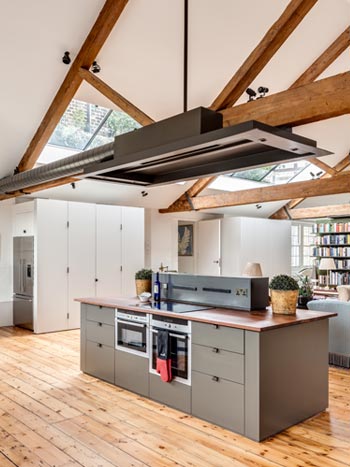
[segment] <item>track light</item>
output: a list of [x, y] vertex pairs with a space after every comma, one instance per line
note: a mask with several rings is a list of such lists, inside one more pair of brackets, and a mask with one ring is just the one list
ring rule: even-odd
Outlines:
[[253, 101], [256, 96], [256, 92], [251, 88], [247, 88], [246, 91], [247, 95], [248, 93], [249, 98], [248, 102], [251, 101]]
[[98, 74], [101, 70], [101, 68], [100, 65], [96, 62], [98, 61], [94, 61], [91, 67], [91, 71], [96, 74], [97, 72]]
[[262, 205], [260, 204], [256, 204], [256, 209], [258, 210], [262, 208]]
[[70, 53], [71, 52], [68, 51], [64, 52], [64, 56], [62, 58], [62, 62], [67, 65], [69, 65], [71, 62]]
[[141, 192], [142, 197], [144, 197], [148, 196], [148, 192], [144, 191]]
[[263, 97], [269, 92], [269, 88], [261, 86], [258, 88], [258, 92], [259, 94], [258, 99]]
[[73, 183], [72, 181], [71, 186], [73, 190], [76, 189], [76, 185], [74, 181]]

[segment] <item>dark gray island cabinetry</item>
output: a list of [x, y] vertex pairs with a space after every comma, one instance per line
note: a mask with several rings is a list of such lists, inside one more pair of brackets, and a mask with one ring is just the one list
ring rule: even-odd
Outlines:
[[[252, 312], [214, 308], [180, 314], [166, 311], [146, 311], [138, 306], [136, 300], [86, 298], [81, 300], [81, 369], [88, 374], [221, 426], [254, 440], [260, 441], [325, 410], [328, 406], [328, 322], [334, 313], [297, 310], [297, 316], [275, 316], [268, 310]], [[187, 343], [179, 353], [175, 368], [182, 370], [186, 376], [177, 377], [169, 383], [163, 382], [154, 369], [154, 338], [152, 341], [152, 324], [155, 318], [187, 324], [188, 334], [177, 335], [177, 339]], [[119, 345], [118, 329], [115, 325], [115, 317], [119, 312], [133, 314], [138, 318], [143, 312], [145, 323], [134, 325], [134, 330], [127, 331], [130, 347], [136, 345], [136, 351]], [[136, 331], [143, 328], [143, 350], [137, 350], [141, 343]]]

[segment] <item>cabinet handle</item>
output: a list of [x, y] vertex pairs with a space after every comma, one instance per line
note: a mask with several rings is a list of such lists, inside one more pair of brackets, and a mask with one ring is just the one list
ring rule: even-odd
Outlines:
[[100, 349], [102, 346], [102, 345], [103, 344], [99, 343], [97, 344]]
[[216, 324], [212, 325], [214, 326], [214, 329], [218, 329], [219, 327], [220, 326]]
[[98, 282], [98, 278], [95, 278], [95, 282]]
[[102, 309], [102, 306], [100, 304], [99, 309]]
[[100, 322], [99, 321], [98, 326], [102, 327], [102, 323]]
[[214, 353], [219, 353], [219, 349], [217, 348], [213, 348], [212, 351]]
[[215, 376], [213, 376], [212, 379], [213, 382], [218, 382], [219, 381], [219, 377]]

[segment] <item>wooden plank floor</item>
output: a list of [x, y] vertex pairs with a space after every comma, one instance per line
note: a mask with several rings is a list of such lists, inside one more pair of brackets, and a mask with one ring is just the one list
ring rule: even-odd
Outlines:
[[138, 396], [83, 374], [79, 370], [79, 331], [73, 331], [41, 335], [34, 335], [26, 331], [14, 328], [0, 328], [0, 467], [71, 467], [76, 466], [93, 467], [134, 466], [165, 467], [169, 466], [222, 467], [246, 466], [253, 467], [350, 467], [350, 371], [330, 368], [330, 410], [261, 443], [257, 443], [205, 422]]

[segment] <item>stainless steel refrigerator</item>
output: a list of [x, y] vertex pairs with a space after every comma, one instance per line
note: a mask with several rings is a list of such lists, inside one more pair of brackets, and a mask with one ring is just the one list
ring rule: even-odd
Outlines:
[[34, 237], [30, 236], [23, 237], [14, 237], [13, 242], [14, 261], [13, 276], [13, 317], [14, 325], [33, 330], [33, 294], [34, 260]]

